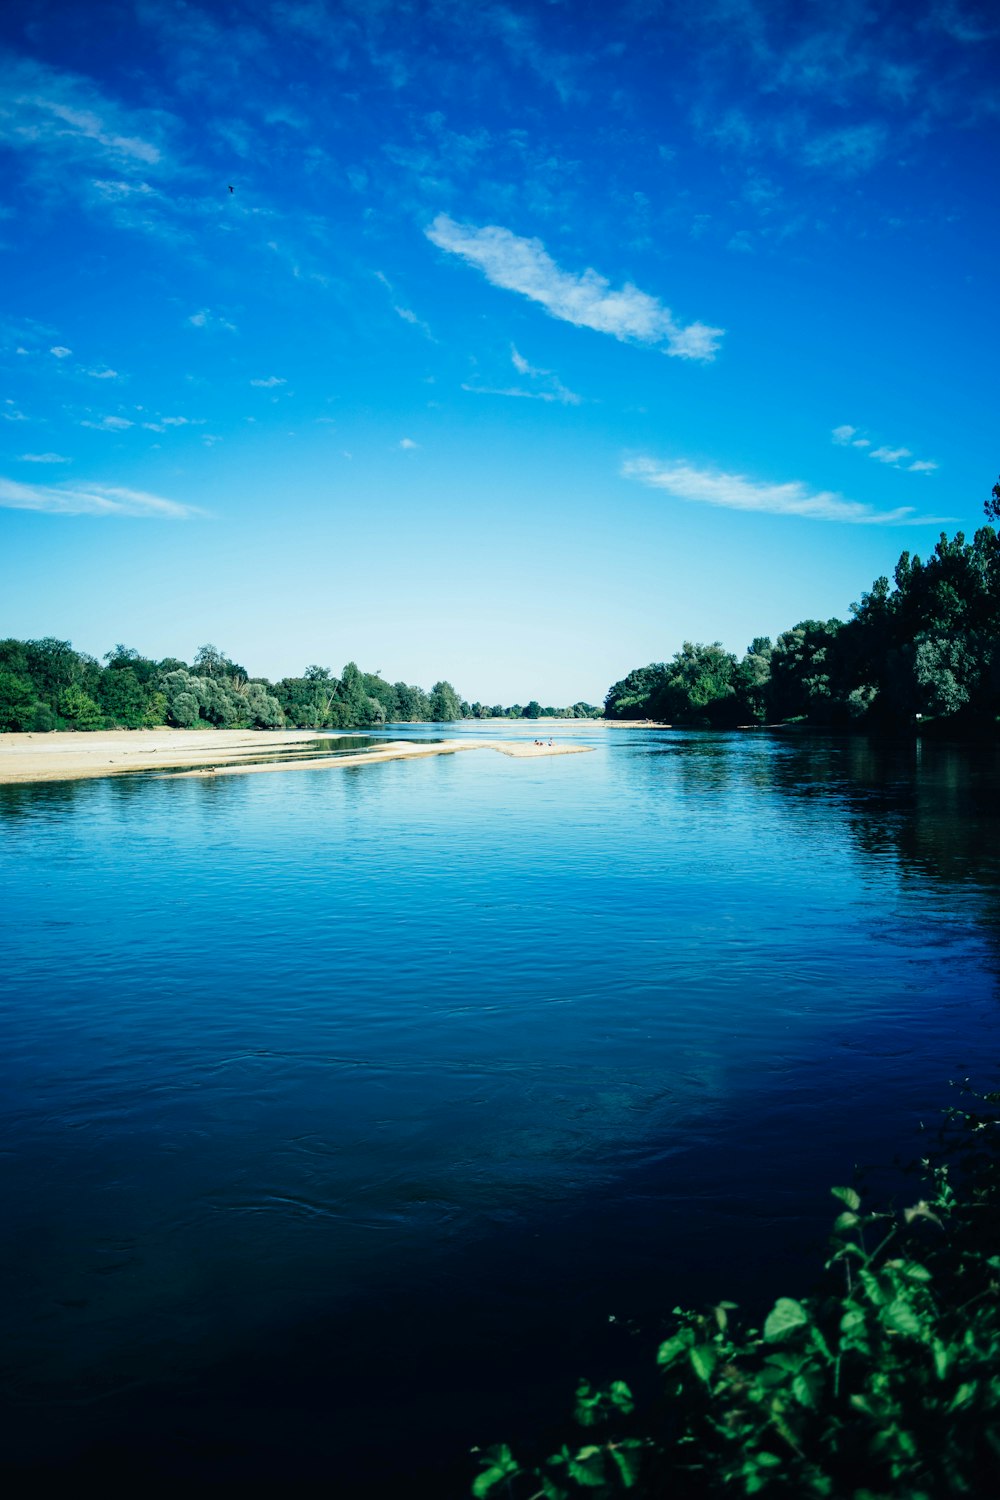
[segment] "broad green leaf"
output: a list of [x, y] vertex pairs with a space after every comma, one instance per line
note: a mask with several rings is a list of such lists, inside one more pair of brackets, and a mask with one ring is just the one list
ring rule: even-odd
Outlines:
[[884, 1305], [888, 1299], [887, 1295], [876, 1275], [867, 1268], [859, 1268], [858, 1273], [859, 1279], [869, 1299], [875, 1306], [880, 1307]]
[[571, 1475], [581, 1487], [601, 1487], [605, 1482], [604, 1454], [600, 1447], [590, 1445], [580, 1449], [575, 1457], [568, 1460], [568, 1468]]
[[857, 1225], [860, 1221], [859, 1215], [851, 1211], [844, 1211], [835, 1219], [833, 1228], [835, 1232], [842, 1232]]
[[629, 1414], [634, 1408], [634, 1402], [631, 1391], [626, 1382], [617, 1379], [610, 1385], [609, 1392], [611, 1403], [624, 1413]]
[[850, 1210], [856, 1211], [860, 1208], [861, 1202], [860, 1196], [854, 1188], [848, 1187], [833, 1187], [831, 1190], [832, 1195], [845, 1203]]
[[626, 1439], [611, 1448], [611, 1455], [619, 1470], [624, 1488], [632, 1488], [637, 1480], [640, 1468], [642, 1442], [638, 1439]]
[[824, 1381], [821, 1371], [812, 1366], [795, 1375], [792, 1384], [792, 1390], [793, 1394], [800, 1404], [810, 1409], [816, 1409], [819, 1398], [823, 1391]]
[[477, 1476], [472, 1482], [472, 1494], [479, 1500], [488, 1495], [495, 1485], [505, 1478], [520, 1473], [520, 1468], [507, 1445], [499, 1445], [488, 1450], [483, 1460], [489, 1460], [490, 1466]]
[[841, 1317], [840, 1330], [843, 1335], [853, 1337], [863, 1332], [866, 1325], [866, 1314], [861, 1308], [851, 1308]]
[[693, 1342], [693, 1332], [689, 1329], [685, 1329], [660, 1345], [657, 1357], [657, 1363], [662, 1366], [671, 1364], [685, 1353]]
[[779, 1341], [797, 1329], [808, 1324], [809, 1316], [805, 1308], [798, 1301], [788, 1298], [779, 1298], [766, 1320], [763, 1332], [764, 1339], [769, 1342]]
[[692, 1366], [699, 1378], [708, 1385], [718, 1361], [717, 1351], [710, 1345], [699, 1345], [690, 1350], [690, 1358]]
[[600, 1392], [592, 1392], [589, 1382], [583, 1381], [576, 1391], [575, 1419], [582, 1426], [591, 1426], [600, 1420], [602, 1400]]
[[947, 1345], [941, 1339], [935, 1339], [933, 1345], [933, 1354], [936, 1373], [940, 1379], [945, 1379], [951, 1362], [951, 1353]]
[[772, 1366], [781, 1371], [794, 1373], [799, 1370], [808, 1357], [806, 1353], [799, 1350], [793, 1351], [777, 1351], [767, 1356], [765, 1362], [767, 1366]]
[[923, 1336], [923, 1325], [910, 1304], [904, 1298], [896, 1298], [882, 1311], [882, 1319], [886, 1326], [905, 1335], [918, 1338]]
[[767, 1450], [763, 1450], [758, 1452], [755, 1456], [757, 1464], [761, 1467], [780, 1467], [782, 1463], [782, 1459], [777, 1455]]

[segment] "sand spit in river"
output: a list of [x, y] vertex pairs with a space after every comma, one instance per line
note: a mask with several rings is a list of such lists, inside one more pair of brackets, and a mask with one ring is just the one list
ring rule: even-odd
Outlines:
[[[538, 745], [497, 740], [460, 739], [436, 742], [388, 741], [377, 748], [325, 758], [313, 742], [349, 737], [335, 731], [305, 731], [161, 730], [0, 734], [0, 783], [20, 783], [63, 780], [120, 774], [133, 771], [167, 770], [175, 774], [214, 775], [358, 765], [373, 761], [416, 758], [479, 749], [491, 749], [516, 758], [579, 753], [591, 747], [566, 744]], [[261, 755], [287, 754], [289, 759], [253, 764]], [[295, 758], [296, 749], [309, 758]]]

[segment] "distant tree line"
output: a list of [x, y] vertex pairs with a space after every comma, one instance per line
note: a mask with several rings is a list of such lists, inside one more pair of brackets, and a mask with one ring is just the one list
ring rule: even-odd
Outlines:
[[[1000, 716], [1000, 535], [984, 526], [968, 544], [960, 531], [951, 541], [943, 532], [927, 562], [904, 551], [894, 571], [894, 585], [881, 576], [851, 609], [850, 620], [803, 620], [775, 640], [755, 637], [741, 659], [717, 642], [709, 645], [686, 642], [671, 660], [635, 669], [609, 689], [603, 710], [610, 720], [653, 719], [679, 725], [717, 727], [798, 721], [823, 726], [894, 728], [920, 720], [943, 720], [957, 730], [995, 726]], [[985, 508], [991, 519], [1000, 520], [1000, 483]]]
[[448, 681], [438, 681], [428, 693], [418, 686], [389, 682], [348, 662], [338, 678], [326, 667], [312, 665], [299, 677], [286, 677], [276, 683], [254, 676], [211, 644], [201, 647], [190, 665], [173, 657], [156, 661], [120, 644], [101, 661], [73, 649], [71, 643], [48, 637], [30, 641], [0, 640], [0, 732], [152, 727], [277, 729], [282, 727], [343, 729], [403, 721], [452, 721], [463, 718], [600, 717], [600, 708], [581, 702], [566, 708], [543, 707], [536, 701], [508, 707], [465, 702]]

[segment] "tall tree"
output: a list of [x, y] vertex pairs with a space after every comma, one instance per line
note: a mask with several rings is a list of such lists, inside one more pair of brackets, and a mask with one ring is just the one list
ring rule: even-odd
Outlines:
[[448, 681], [444, 680], [434, 684], [430, 696], [430, 705], [432, 720], [439, 722], [453, 722], [462, 718], [461, 701], [454, 687]]

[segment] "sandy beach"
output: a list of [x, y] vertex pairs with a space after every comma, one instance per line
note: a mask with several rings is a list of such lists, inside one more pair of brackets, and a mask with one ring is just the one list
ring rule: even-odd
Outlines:
[[[355, 766], [368, 763], [489, 749], [518, 759], [586, 752], [590, 747], [567, 744], [537, 746], [519, 741], [466, 739], [417, 744], [407, 741], [387, 741], [377, 749], [333, 757], [318, 754], [313, 742], [342, 737], [333, 731], [196, 731], [163, 729], [133, 731], [26, 733], [12, 733], [0, 735], [0, 784], [53, 781], [122, 774], [137, 771], [159, 771], [200, 776]], [[261, 755], [288, 754], [288, 759], [256, 763]]]

